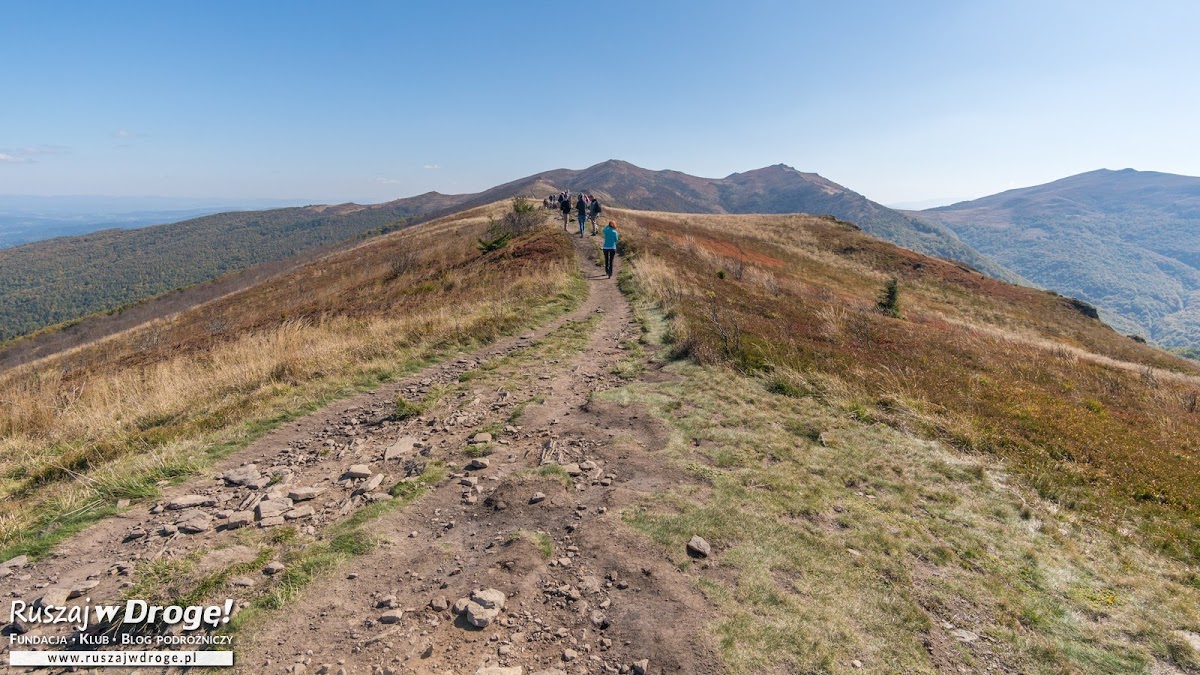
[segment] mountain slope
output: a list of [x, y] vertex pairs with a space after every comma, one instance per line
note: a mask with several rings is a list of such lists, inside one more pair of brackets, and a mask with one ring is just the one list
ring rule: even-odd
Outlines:
[[596, 192], [608, 206], [687, 213], [825, 213], [856, 224], [867, 232], [910, 249], [963, 262], [1000, 279], [1019, 282], [1021, 278], [974, 251], [945, 228], [893, 211], [822, 177], [778, 165], [717, 179], [701, 178], [675, 171], [652, 171], [612, 159], [583, 170], [553, 170], [512, 181], [479, 193], [450, 195], [433, 192], [371, 206], [348, 204], [217, 214], [173, 224], [133, 230], [110, 230], [46, 241], [0, 251], [0, 342], [95, 312], [108, 310], [188, 285], [209, 281], [222, 275], [347, 242], [379, 228], [395, 228], [521, 195], [543, 196], [563, 189]]
[[0, 342], [54, 324], [130, 303], [144, 298], [264, 263], [284, 259], [305, 251], [335, 245], [381, 228], [394, 227], [417, 214], [445, 207], [446, 197], [434, 193], [374, 206], [349, 204], [216, 214], [180, 222], [131, 230], [111, 229], [73, 237], [66, 237], [0, 250]]
[[1123, 332], [1142, 335], [1166, 346], [1182, 347], [1200, 345], [1200, 178], [1127, 169], [1119, 171], [1099, 170], [1032, 187], [1013, 190], [968, 202], [918, 212], [913, 216], [951, 228], [970, 245], [1040, 285], [1083, 299], [1097, 306], [1109, 322]]
[[491, 200], [518, 193], [541, 195], [549, 191], [540, 188], [547, 185], [575, 191], [588, 191], [602, 197], [602, 201], [625, 208], [682, 213], [766, 213], [770, 214], [793, 213], [827, 214], [858, 225], [870, 234], [913, 250], [966, 263], [997, 278], [1019, 282], [1020, 277], [972, 249], [947, 228], [888, 208], [814, 173], [804, 173], [782, 164], [730, 175], [722, 179], [702, 178], [671, 170], [656, 171], [644, 169], [620, 160], [610, 160], [582, 170], [561, 169], [540, 173], [481, 194]]
[[[469, 673], [499, 668], [708, 673], [811, 672], [1194, 672], [1199, 666], [1200, 607], [1196, 415], [1200, 367], [1119, 335], [1054, 293], [1007, 284], [876, 239], [835, 218], [800, 215], [673, 214], [612, 209], [623, 239], [616, 282], [598, 272], [594, 238], [568, 237], [551, 221], [486, 254], [475, 242], [508, 205], [501, 202], [359, 243], [180, 314], [0, 375], [0, 562], [23, 552], [33, 559], [0, 564], [0, 575], [14, 598], [139, 598], [156, 604], [236, 602], [229, 626], [238, 664], [266, 664], [266, 672], [398, 669]], [[485, 587], [504, 595], [483, 633], [447, 610]], [[900, 305], [880, 311], [879, 293], [894, 276]], [[34, 635], [69, 633], [68, 625], [30, 625]]]

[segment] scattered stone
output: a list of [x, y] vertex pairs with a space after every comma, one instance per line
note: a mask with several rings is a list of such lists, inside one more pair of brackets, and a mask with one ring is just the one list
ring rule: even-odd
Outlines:
[[485, 432], [481, 432], [474, 435], [471, 440], [471, 443], [476, 444], [484, 444], [493, 442], [493, 437], [491, 433]]
[[213, 497], [204, 495], [184, 495], [171, 500], [167, 505], [167, 510], [181, 510], [200, 507], [210, 507], [215, 505], [216, 501]]
[[522, 666], [508, 667], [492, 666], [482, 667], [475, 671], [475, 675], [524, 675], [524, 670]]
[[278, 561], [272, 561], [264, 566], [262, 570], [265, 575], [273, 576], [286, 570], [286, 566], [282, 563]]
[[28, 564], [28, 555], [19, 555], [0, 564], [0, 568], [9, 568], [22, 567]]
[[385, 624], [392, 624], [399, 623], [403, 617], [403, 610], [397, 609], [393, 609], [382, 614], [379, 618], [379, 622]]
[[0, 636], [8, 637], [11, 636], [22, 635], [28, 632], [28, 628], [18, 620], [14, 620], [9, 624], [4, 626], [0, 631]]
[[288, 498], [282, 498], [278, 499], [270, 499], [259, 502], [255, 509], [256, 517], [260, 520], [280, 516], [293, 508], [293, 501]]
[[250, 525], [254, 520], [254, 513], [250, 511], [240, 511], [232, 513], [224, 523], [224, 527], [228, 529], [236, 529]]
[[649, 671], [649, 659], [643, 659], [633, 663], [631, 667], [631, 672], [635, 675], [648, 675]]
[[129, 507], [131, 503], [131, 500], [126, 498], [117, 499], [116, 506], [119, 509], [124, 509]]
[[464, 614], [467, 610], [467, 607], [470, 602], [469, 598], [461, 598], [456, 600], [451, 609], [453, 614], [458, 615]]
[[466, 469], [471, 470], [478, 470], [488, 468], [490, 464], [489, 460], [485, 458], [475, 458], [467, 465]]
[[173, 535], [177, 533], [178, 529], [175, 525], [167, 524], [160, 528], [158, 532], [160, 535], [165, 537]]
[[241, 576], [232, 579], [230, 583], [236, 587], [251, 587], [255, 585], [254, 579], [245, 576]]
[[211, 520], [209, 516], [202, 513], [198, 513], [190, 518], [177, 524], [178, 530], [186, 534], [196, 534], [211, 530]]
[[379, 473], [370, 477], [357, 491], [364, 493], [377, 489], [385, 479], [386, 475]]
[[855, 659], [850, 662], [851, 666], [856, 669], [860, 669], [863, 667], [863, 663], [859, 659]]
[[386, 449], [384, 455], [384, 461], [398, 460], [411, 455], [415, 447], [416, 439], [411, 436], [406, 436], [401, 438], [395, 443]]
[[579, 464], [575, 463], [569, 463], [571, 464], [562, 465], [563, 470], [569, 475], [573, 477], [581, 475], [583, 472]]
[[65, 589], [51, 588], [45, 590], [42, 595], [34, 601], [34, 606], [40, 608], [44, 608], [52, 606], [59, 607], [65, 606], [69, 598], [69, 592]]
[[546, 499], [546, 495], [541, 492], [535, 492], [531, 497], [529, 501], [530, 504], [536, 504], [541, 502]]
[[300, 502], [314, 499], [325, 491], [323, 488], [311, 487], [301, 487], [289, 491], [288, 498], [295, 502]]
[[696, 534], [688, 541], [686, 548], [690, 556], [705, 558], [711, 554], [711, 546], [706, 540]]
[[593, 461], [588, 460], [580, 463], [579, 468], [585, 471], [590, 471], [597, 468], [597, 464]]
[[312, 506], [302, 506], [304, 507], [293, 508], [284, 514], [284, 518], [287, 520], [297, 520], [311, 517], [316, 514]]
[[962, 642], [967, 643], [971, 643], [976, 641], [979, 639], [979, 635], [971, 631], [963, 629], [957, 629], [952, 631], [951, 630], [951, 635]]
[[449, 600], [444, 596], [437, 596], [430, 601], [429, 606], [434, 612], [442, 612], [449, 608], [450, 604]]
[[257, 480], [262, 477], [255, 463], [246, 465], [226, 472], [222, 475], [223, 480], [230, 486], [245, 486]]
[[611, 625], [606, 615], [603, 611], [597, 610], [591, 613], [590, 620], [594, 626], [600, 629], [606, 629]]
[[72, 599], [84, 596], [101, 583], [97, 580], [87, 580], [74, 585], [73, 585], [68, 594], [67, 598]]
[[369, 465], [365, 464], [357, 464], [349, 467], [343, 475], [343, 478], [356, 480], [370, 477], [373, 473]]
[[257, 523], [260, 528], [266, 528], [278, 526], [283, 524], [286, 522], [283, 516], [271, 516], [273, 517], [264, 518]]
[[578, 653], [573, 649], [567, 648], [562, 653], [562, 659], [567, 662], [574, 661], [578, 657]]
[[503, 608], [506, 600], [505, 594], [495, 589], [473, 591], [466, 608], [466, 615], [468, 623], [478, 628], [483, 628], [489, 625], [496, 619]]
[[397, 608], [399, 601], [398, 597], [392, 593], [379, 599], [376, 603], [375, 607], [378, 609], [392, 609]]

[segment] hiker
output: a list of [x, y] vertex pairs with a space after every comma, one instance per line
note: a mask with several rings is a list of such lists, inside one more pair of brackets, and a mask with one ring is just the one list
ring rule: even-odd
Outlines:
[[601, 206], [598, 200], [592, 197], [589, 209], [589, 216], [592, 223], [592, 236], [597, 236], [598, 232], [598, 219], [602, 211]]
[[578, 217], [580, 238], [585, 235], [587, 213], [587, 205], [583, 194], [581, 193], [578, 198], [576, 206]]
[[605, 264], [605, 270], [608, 278], [612, 278], [614, 261], [619, 237], [614, 221], [610, 221], [603, 231], [604, 237], [602, 247]]
[[559, 207], [562, 215], [564, 231], [567, 231], [567, 224], [569, 219], [571, 207], [570, 201], [567, 198], [560, 196]]

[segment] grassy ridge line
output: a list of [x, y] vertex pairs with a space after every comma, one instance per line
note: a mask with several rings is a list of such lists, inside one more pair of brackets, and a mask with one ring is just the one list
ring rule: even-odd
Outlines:
[[[631, 384], [599, 394], [602, 399], [652, 413], [672, 431], [664, 458], [691, 473], [693, 481], [649, 498], [623, 514], [624, 522], [655, 540], [716, 606], [720, 617], [712, 628], [726, 670], [740, 673], [849, 671], [856, 660], [866, 672], [950, 672], [962, 666], [1031, 672], [1133, 672], [1164, 664], [1195, 669], [1200, 660], [1180, 628], [1200, 633], [1200, 576], [1176, 561], [1142, 550], [1014, 484], [1006, 469], [849, 414], [836, 402], [778, 392], [770, 378], [680, 359], [664, 367], [676, 380]], [[641, 257], [622, 266], [619, 286], [630, 297], [647, 342], [678, 352], [678, 318], [643, 289], [660, 281], [654, 260], [646, 271]], [[714, 545], [715, 555], [700, 566], [683, 554], [685, 542], [698, 533]]]
[[[806, 216], [701, 217], [627, 213], [623, 233], [639, 256], [638, 273], [646, 293], [671, 313], [670, 331], [677, 349], [707, 363], [727, 363], [769, 379], [776, 391], [820, 398], [861, 419], [879, 421], [945, 441], [966, 450], [1004, 459], [1045, 498], [1104, 523], [1183, 561], [1200, 561], [1200, 482], [1183, 478], [1200, 474], [1200, 410], [1194, 365], [1116, 334], [1050, 293], [1007, 285], [877, 241], [836, 223]], [[900, 279], [901, 319], [884, 316], [874, 306], [889, 276]]]
[[[166, 348], [155, 361], [127, 344], [99, 345], [100, 354], [73, 355], [65, 369], [57, 360], [6, 378], [15, 390], [0, 408], [0, 495], [7, 497], [0, 509], [0, 535], [4, 551], [44, 554], [54, 543], [111, 512], [115, 499], [152, 497], [164, 481], [178, 481], [283, 422], [313, 410], [334, 399], [379, 384], [443, 356], [474, 347], [570, 310], [586, 290], [575, 274], [570, 246], [550, 230], [540, 231], [485, 259], [479, 256], [472, 237], [480, 223], [452, 221], [443, 225], [441, 246], [424, 249], [436, 265], [432, 270], [410, 260], [401, 275], [394, 269], [355, 271], [348, 288], [360, 299], [357, 316], [330, 316], [313, 322], [277, 321], [276, 327], [225, 340], [210, 335], [205, 351], [192, 344], [181, 356]], [[407, 312], [399, 317], [381, 311], [388, 297], [397, 297]], [[363, 266], [360, 256], [354, 255], [340, 266]], [[431, 276], [438, 280], [436, 289], [419, 278]], [[150, 363], [130, 363], [125, 356], [135, 355]], [[338, 271], [339, 260], [319, 272]], [[127, 339], [135, 343], [145, 335], [134, 332]], [[63, 399], [71, 392], [83, 390], [79, 397]], [[448, 310], [447, 296], [459, 302]]]

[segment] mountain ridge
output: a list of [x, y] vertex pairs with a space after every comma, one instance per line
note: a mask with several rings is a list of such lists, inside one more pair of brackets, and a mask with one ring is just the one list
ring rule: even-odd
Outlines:
[[949, 228], [971, 246], [1041, 286], [1074, 296], [1097, 306], [1107, 321], [1123, 332], [1140, 335], [1169, 347], [1188, 347], [1200, 344], [1200, 178], [1152, 171], [1098, 169], [1039, 185], [1005, 191], [978, 199], [908, 214]]

